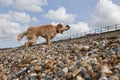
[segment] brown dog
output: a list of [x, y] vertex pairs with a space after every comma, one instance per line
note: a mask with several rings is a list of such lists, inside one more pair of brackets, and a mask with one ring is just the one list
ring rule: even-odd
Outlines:
[[28, 30], [18, 35], [18, 40], [20, 40], [25, 36], [26, 36], [28, 40], [29, 41], [25, 43], [25, 45], [26, 49], [33, 44], [37, 42], [38, 37], [40, 36], [46, 39], [47, 44], [49, 49], [50, 49], [50, 45], [51, 41], [50, 40], [54, 38], [56, 35], [56, 34], [61, 33], [62, 35], [63, 31], [67, 31], [70, 27], [69, 25], [64, 26], [63, 24], [59, 23], [57, 26], [49, 24], [49, 25], [35, 26], [29, 27]]

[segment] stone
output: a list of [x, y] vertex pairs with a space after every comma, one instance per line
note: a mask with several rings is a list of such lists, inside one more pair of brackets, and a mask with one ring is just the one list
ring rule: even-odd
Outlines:
[[108, 80], [108, 78], [104, 76], [103, 76], [98, 79], [99, 80]]
[[53, 78], [54, 76], [53, 72], [49, 72], [47, 76], [47, 78]]
[[39, 79], [42, 80], [46, 80], [43, 78]]
[[45, 78], [47, 75], [48, 74], [42, 73], [41, 76], [43, 78]]
[[81, 71], [81, 75], [83, 75], [87, 73], [87, 69], [84, 67], [82, 67]]
[[35, 66], [34, 68], [34, 72], [35, 70], [38, 74], [42, 68], [41, 66]]
[[0, 80], [3, 80], [3, 78], [4, 77], [0, 76]]
[[61, 61], [59, 61], [57, 65], [58, 67], [63, 68], [64, 67], [64, 63]]
[[119, 80], [119, 76], [118, 78], [115, 74], [115, 76], [111, 76], [110, 75], [109, 80]]
[[83, 47], [85, 51], [89, 51], [90, 49], [91, 48], [87, 45]]
[[68, 80], [72, 78], [71, 72], [70, 71], [67, 75], [66, 73], [66, 79], [68, 79]]
[[37, 74], [35, 73], [31, 73], [30, 76], [30, 80], [35, 80], [37, 76]]
[[44, 67], [45, 67], [46, 63], [45, 65], [45, 62], [41, 62], [41, 66]]
[[[118, 69], [114, 69], [113, 72], [113, 74], [119, 74], [119, 70]], [[120, 66], [119, 67], [120, 69]], [[117, 67], [116, 66], [116, 68], [117, 68]]]
[[25, 77], [24, 80], [29, 80], [29, 78], [27, 77]]
[[62, 70], [66, 75], [68, 72], [68, 67], [66, 67]]
[[24, 57], [26, 58], [22, 60], [21, 63], [24, 64], [30, 64], [32, 58], [30, 57]]
[[79, 61], [77, 62], [76, 63], [76, 67], [80, 68], [81, 67], [84, 65]]
[[36, 59], [34, 60], [33, 61], [32, 59], [31, 64], [35, 64], [39, 61]]
[[93, 80], [91, 76], [88, 74], [84, 74], [83, 78], [86, 80]]
[[48, 69], [52, 68], [54, 61], [54, 59], [49, 60], [46, 64], [46, 68]]
[[47, 74], [51, 71], [51, 70], [52, 69], [47, 69], [44, 71], [46, 75]]
[[74, 65], [73, 65], [69, 67], [69, 72], [71, 72], [75, 69]]
[[79, 77], [78, 75], [76, 80], [86, 80], [80, 76]]
[[117, 43], [114, 43], [110, 45], [111, 48], [115, 48], [119, 46]]
[[71, 73], [73, 74], [71, 74], [73, 78], [75, 77], [80, 73], [81, 69], [82, 68], [78, 69], [77, 68]]
[[23, 73], [28, 71], [28, 69], [29, 71], [31, 66], [29, 66], [24, 68], [20, 71], [15, 73], [11, 78], [12, 79], [13, 79], [20, 76], [21, 75], [23, 75]]
[[53, 80], [53, 78], [47, 78], [49, 77], [45, 78], [45, 80]]
[[57, 67], [54, 67], [54, 71], [53, 69], [54, 74], [56, 74], [61, 71], [61, 68]]
[[117, 55], [120, 55], [120, 45], [117, 52]]
[[83, 57], [82, 54], [78, 53], [76, 54], [77, 56], [78, 61], [79, 60]]
[[74, 62], [72, 60], [68, 60], [68, 65], [71, 66], [72, 66]]
[[63, 71], [59, 71], [61, 72], [58, 72], [57, 76], [58, 74], [58, 77], [60, 77], [64, 76], [64, 72]]
[[101, 72], [108, 74], [112, 74], [112, 71], [105, 65], [103, 66], [102, 67]]

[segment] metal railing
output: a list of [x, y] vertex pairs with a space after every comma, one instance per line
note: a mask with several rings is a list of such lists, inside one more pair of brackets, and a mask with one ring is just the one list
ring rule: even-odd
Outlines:
[[116, 24], [114, 25], [107, 26], [105, 27], [101, 27], [97, 29], [91, 30], [87, 31], [89, 32], [78, 33], [70, 35], [59, 37], [56, 38], [52, 41], [57, 41], [69, 39], [79, 38], [85, 36], [86, 35], [99, 34], [112, 31], [119, 30], [120, 30], [120, 24]]

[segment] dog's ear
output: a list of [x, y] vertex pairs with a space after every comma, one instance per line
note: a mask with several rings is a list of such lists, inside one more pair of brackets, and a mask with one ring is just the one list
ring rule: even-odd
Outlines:
[[57, 33], [60, 33], [61, 32], [60, 28], [62, 28], [62, 24], [60, 23], [59, 23], [56, 28], [57, 29]]
[[61, 28], [63, 26], [60, 22], [57, 26], [57, 28]]

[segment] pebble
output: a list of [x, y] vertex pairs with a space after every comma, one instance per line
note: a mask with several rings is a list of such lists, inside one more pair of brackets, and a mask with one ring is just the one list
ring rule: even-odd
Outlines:
[[66, 80], [67, 78], [68, 80], [72, 78], [71, 72], [70, 74], [69, 72], [66, 76]]
[[77, 76], [77, 74], [79, 74], [81, 70], [81, 68], [79, 69], [76, 68], [72, 73], [73, 74], [71, 74], [73, 78]]
[[66, 75], [68, 72], [68, 67], [66, 67], [62, 70]]
[[80, 76], [77, 76], [77, 80], [86, 80]]
[[116, 76], [112, 76], [108, 79], [111, 80], [119, 80], [119, 78], [115, 75]]
[[92, 77], [88, 74], [86, 74], [82, 77], [86, 80], [92, 80]]
[[42, 68], [41, 66], [35, 66], [34, 69], [35, 72], [38, 73], [39, 73]]
[[53, 78], [54, 76], [53, 72], [49, 72], [47, 76], [47, 78]]
[[102, 77], [101, 77], [97, 80], [108, 80], [108, 78], [104, 76]]
[[30, 76], [30, 80], [35, 80], [37, 76], [37, 74], [35, 73], [31, 73]]
[[42, 73], [41, 76], [43, 78], [45, 78], [47, 75], [48, 74]]
[[74, 69], [75, 68], [73, 64], [72, 66], [69, 67], [69, 72], [72, 72]]
[[45, 62], [41, 62], [41, 66], [44, 67], [46, 65]]
[[65, 74], [63, 73], [65, 72], [62, 71], [58, 72], [57, 76], [58, 74], [58, 77], [61, 77]]

